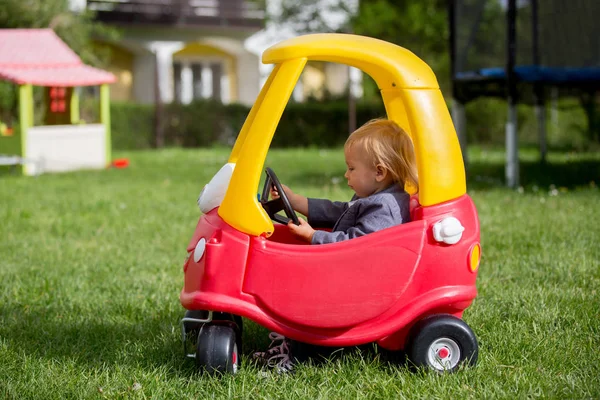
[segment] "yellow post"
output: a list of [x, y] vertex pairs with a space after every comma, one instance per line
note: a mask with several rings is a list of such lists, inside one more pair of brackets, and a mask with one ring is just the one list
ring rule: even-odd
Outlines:
[[110, 88], [108, 84], [102, 84], [100, 87], [100, 122], [104, 125], [106, 138], [105, 145], [106, 143], [106, 157], [107, 165], [110, 165], [112, 158], [111, 131], [110, 108]]
[[257, 199], [256, 192], [260, 179], [262, 169], [273, 135], [290, 96], [306, 63], [306, 58], [296, 58], [283, 63], [274, 69], [267, 83], [268, 87], [261, 92], [257, 101], [258, 109], [253, 108], [250, 113], [237, 141], [229, 161], [236, 163], [229, 187], [218, 212], [223, 219], [237, 230], [256, 236], [265, 233], [269, 235], [274, 231], [273, 223]]
[[[27, 158], [27, 152], [26, 154], [27, 133], [29, 128], [33, 126], [33, 89], [31, 84], [24, 84], [19, 86], [19, 117], [21, 140], [21, 158]], [[23, 173], [27, 173], [28, 166], [26, 165], [22, 168]]]
[[72, 89], [70, 101], [70, 120], [71, 124], [76, 124], [80, 122], [80, 109], [79, 96], [79, 92], [77, 87], [73, 87]]

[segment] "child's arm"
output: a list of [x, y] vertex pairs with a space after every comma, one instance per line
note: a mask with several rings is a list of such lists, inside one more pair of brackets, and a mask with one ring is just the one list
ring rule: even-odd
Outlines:
[[387, 205], [379, 203], [360, 204], [356, 217], [356, 225], [351, 227], [344, 231], [339, 231], [329, 232], [317, 230], [311, 236], [311, 244], [321, 244], [334, 243], [355, 238], [393, 226], [402, 223], [394, 213]]
[[[348, 202], [331, 201], [326, 199], [308, 198], [294, 192], [288, 187], [282, 184], [283, 189], [293, 209], [298, 212], [306, 216], [310, 224], [319, 228], [332, 228], [335, 223], [348, 207]], [[274, 187], [271, 191], [271, 197], [275, 199], [279, 197], [277, 191]]]
[[[300, 194], [294, 193], [288, 186], [281, 184], [289, 201], [293, 209], [298, 212], [308, 217], [308, 199]], [[271, 196], [274, 198], [278, 197], [279, 195], [275, 189], [271, 191]]]
[[319, 199], [311, 198], [307, 200], [307, 206], [309, 214], [305, 214], [308, 218], [308, 222], [312, 225], [319, 228], [332, 228], [341, 216], [348, 208], [348, 202], [331, 201], [326, 199]]
[[[319, 244], [334, 243], [358, 237], [377, 230], [377, 225], [382, 222], [371, 219], [364, 219], [357, 224], [357, 226], [352, 227], [345, 231], [338, 231], [330, 232], [313, 229], [311, 225], [303, 219], [299, 218], [300, 225], [296, 226], [292, 221], [288, 222], [288, 227], [293, 234], [306, 241], [312, 244]], [[381, 208], [376, 205], [373, 207], [368, 207], [375, 211], [374, 208]]]

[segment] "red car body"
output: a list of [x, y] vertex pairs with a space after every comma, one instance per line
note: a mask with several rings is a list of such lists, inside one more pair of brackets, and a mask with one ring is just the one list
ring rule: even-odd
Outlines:
[[[460, 318], [477, 294], [475, 283], [479, 261], [479, 223], [474, 205], [468, 194], [449, 202], [429, 207], [415, 206], [411, 211], [412, 221], [358, 238], [333, 244], [297, 246], [304, 243], [295, 239], [284, 225], [276, 224], [274, 234], [268, 238], [247, 235], [227, 225], [219, 216], [216, 209], [201, 216], [187, 250], [190, 256], [201, 239], [206, 241], [205, 251], [197, 263], [191, 255], [184, 264], [185, 282], [180, 298], [182, 305], [189, 310], [215, 310], [242, 316], [298, 341], [327, 346], [351, 346], [375, 341], [383, 347], [392, 350], [403, 349], [407, 332], [414, 323], [428, 315], [446, 313]], [[466, 229], [459, 243], [450, 245], [434, 240], [432, 225], [450, 215], [458, 218]]]

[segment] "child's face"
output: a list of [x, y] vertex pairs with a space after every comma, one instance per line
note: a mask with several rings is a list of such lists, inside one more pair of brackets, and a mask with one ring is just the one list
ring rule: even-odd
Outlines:
[[344, 176], [348, 182], [348, 186], [353, 189], [356, 194], [359, 198], [367, 197], [381, 190], [381, 183], [378, 179], [377, 169], [373, 164], [364, 150], [359, 145], [353, 144], [345, 150], [345, 157], [347, 166], [347, 170]]

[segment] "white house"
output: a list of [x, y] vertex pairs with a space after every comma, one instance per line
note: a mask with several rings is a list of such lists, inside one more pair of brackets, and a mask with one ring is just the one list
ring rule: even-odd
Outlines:
[[[362, 72], [355, 68], [350, 68], [344, 65], [332, 63], [318, 62], [308, 62], [304, 70], [293, 95], [296, 101], [302, 101], [311, 96], [319, 98], [324, 95], [325, 91], [333, 95], [343, 95], [347, 91], [349, 79], [352, 83], [352, 91], [355, 97], [362, 97]], [[267, 13], [273, 17], [266, 25], [264, 29], [248, 38], [245, 44], [246, 48], [259, 56], [270, 46], [282, 40], [294, 37], [300, 34], [291, 23], [287, 22], [279, 24], [275, 23], [281, 12], [281, 0], [267, 0]], [[313, 29], [326, 28], [322, 31], [336, 31], [349, 22], [350, 15], [337, 6], [342, 2], [350, 12], [357, 12], [359, 0], [315, 0], [311, 6], [303, 11], [309, 15], [315, 10], [319, 10], [321, 17], [324, 22], [325, 27], [312, 27]], [[261, 84], [265, 81], [273, 66], [261, 64], [260, 68], [261, 76]], [[298, 18], [308, 20], [308, 16], [301, 16]]]
[[106, 44], [112, 49], [112, 62], [107, 69], [117, 76], [118, 81], [111, 87], [111, 100], [126, 100], [144, 103], [153, 103], [160, 98], [161, 102], [169, 103], [173, 101], [188, 103], [197, 98], [215, 98], [225, 103], [236, 102], [251, 105], [259, 92], [260, 80], [258, 55], [244, 48], [244, 41], [264, 27], [265, 12], [252, 1], [243, 0], [70, 0], [73, 9], [85, 7], [95, 11], [97, 20], [120, 28], [123, 34], [119, 42]]
[[[118, 43], [110, 43], [112, 58], [111, 64], [107, 69], [117, 76], [118, 81], [111, 86], [111, 100], [153, 103], [159, 98], [164, 104], [176, 101], [186, 104], [197, 98], [215, 98], [225, 103], [236, 102], [251, 106], [273, 66], [260, 64], [261, 53], [272, 44], [299, 34], [289, 25], [280, 26], [272, 22], [265, 23], [265, 14], [278, 15], [280, 0], [267, 0], [267, 10], [260, 9], [255, 2], [243, 0], [71, 0], [71, 9], [87, 8], [96, 11], [98, 21], [118, 27], [124, 33]], [[344, 94], [350, 78], [354, 96], [362, 96], [362, 74], [359, 70], [334, 63], [308, 62], [294, 93], [294, 100], [301, 101], [310, 96], [320, 97], [326, 91], [334, 95]], [[315, 0], [315, 6], [319, 8], [330, 29], [336, 29], [346, 23], [349, 16], [342, 12], [330, 10], [330, 6], [340, 0]], [[358, 7], [358, 0], [343, 0], [350, 9]]]

